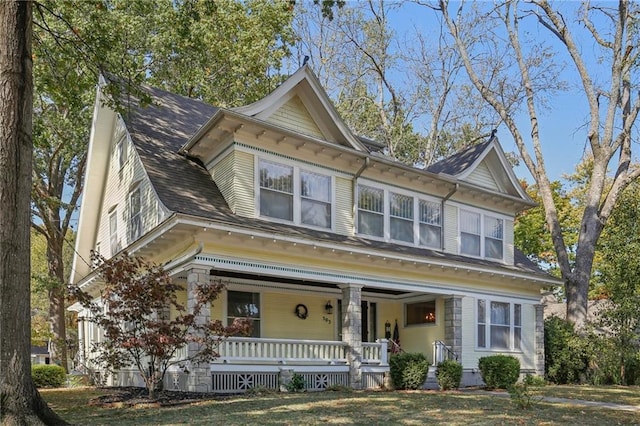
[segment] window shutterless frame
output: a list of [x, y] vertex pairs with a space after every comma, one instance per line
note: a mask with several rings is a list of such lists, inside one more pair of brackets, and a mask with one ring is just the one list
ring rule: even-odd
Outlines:
[[301, 165], [294, 162], [278, 161], [281, 159], [257, 158], [256, 165], [256, 211], [260, 217], [268, 220], [325, 230], [334, 230], [335, 224], [335, 180], [333, 176], [311, 166]]

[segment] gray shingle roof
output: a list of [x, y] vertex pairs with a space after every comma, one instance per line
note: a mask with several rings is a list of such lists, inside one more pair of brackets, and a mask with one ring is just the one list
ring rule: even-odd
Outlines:
[[438, 174], [439, 173], [455, 176], [463, 172], [475, 162], [483, 153], [492, 141], [492, 139], [488, 139], [487, 141], [472, 146], [464, 150], [450, 156], [427, 167], [427, 171]]
[[[202, 102], [157, 89], [145, 87], [151, 97], [151, 106], [141, 107], [134, 98], [129, 106], [130, 110], [125, 119], [129, 133], [158, 197], [171, 211], [248, 229], [276, 234], [306, 238], [321, 242], [337, 243], [356, 248], [367, 248], [400, 254], [493, 267], [499, 270], [529, 273], [541, 276], [548, 275], [516, 249], [515, 265], [504, 265], [494, 262], [451, 254], [440, 251], [381, 242], [355, 236], [347, 236], [257, 219], [250, 220], [233, 214], [205, 167], [196, 159], [186, 157], [178, 153], [183, 144], [219, 109]], [[453, 170], [454, 164], [460, 162], [463, 166], [485, 148], [486, 142], [459, 153], [454, 161], [443, 163], [442, 169]]]

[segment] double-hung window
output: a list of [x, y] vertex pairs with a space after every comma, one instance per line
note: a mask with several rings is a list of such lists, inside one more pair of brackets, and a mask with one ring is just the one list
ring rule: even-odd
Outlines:
[[302, 170], [300, 172], [301, 219], [301, 223], [307, 225], [325, 228], [331, 228], [331, 177]]
[[496, 350], [521, 350], [522, 326], [522, 305], [514, 303], [477, 299], [477, 347]]
[[288, 221], [293, 221], [293, 167], [265, 161], [260, 161], [260, 215]]
[[504, 248], [504, 220], [488, 215], [465, 210], [460, 210], [460, 254], [503, 260]]
[[362, 234], [378, 237], [384, 237], [384, 190], [362, 185], [359, 186], [358, 211], [358, 232]]
[[419, 244], [423, 246], [438, 248], [441, 246], [441, 235], [442, 231], [441, 220], [441, 204], [433, 201], [421, 200], [419, 202]]
[[142, 227], [141, 204], [141, 192], [139, 187], [133, 190], [130, 194], [129, 199], [129, 241], [130, 243], [138, 239], [142, 234]]
[[401, 241], [412, 243], [414, 242], [413, 217], [413, 197], [394, 193], [390, 193], [390, 227], [391, 239]]
[[441, 222], [441, 202], [429, 200], [412, 193], [400, 193], [389, 189], [360, 184], [358, 188], [358, 207], [357, 230], [359, 234], [383, 239], [389, 241], [399, 242], [434, 248], [440, 248], [442, 227]]
[[261, 316], [260, 307], [260, 294], [258, 293], [235, 291], [227, 291], [227, 324], [230, 325], [237, 319], [244, 320], [249, 320], [251, 323], [251, 337], [260, 337], [260, 320]]
[[110, 244], [111, 256], [113, 256], [119, 251], [118, 232], [117, 210], [115, 210], [110, 213], [109, 218], [109, 226]]
[[296, 166], [287, 165], [264, 160], [260, 160], [259, 165], [259, 210], [261, 216], [308, 226], [323, 228], [332, 228], [332, 177], [300, 168]]

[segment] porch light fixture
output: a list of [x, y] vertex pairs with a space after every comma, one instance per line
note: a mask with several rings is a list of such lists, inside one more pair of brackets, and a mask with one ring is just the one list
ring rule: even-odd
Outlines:
[[390, 339], [391, 337], [391, 325], [389, 321], [387, 320], [385, 323], [385, 328], [384, 326], [385, 332], [385, 339]]
[[333, 307], [331, 303], [331, 301], [328, 301], [324, 307], [327, 314], [329, 314], [329, 315], [333, 313]]

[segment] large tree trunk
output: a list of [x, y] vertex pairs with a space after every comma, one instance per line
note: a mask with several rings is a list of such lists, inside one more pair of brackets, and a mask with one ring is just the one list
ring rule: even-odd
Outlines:
[[49, 296], [49, 316], [50, 330], [53, 336], [51, 357], [63, 367], [68, 372], [68, 364], [66, 334], [65, 307], [65, 301], [66, 293], [64, 283], [63, 247], [64, 239], [57, 236], [48, 240], [47, 247], [48, 274], [55, 282], [50, 283]]
[[67, 424], [51, 410], [41, 398], [31, 379], [30, 364], [30, 204], [32, 156], [32, 100], [33, 92], [31, 46], [32, 24], [32, 3], [25, 1], [1, 1], [0, 6], [0, 206], [0, 310], [0, 418], [3, 425], [41, 424]]

